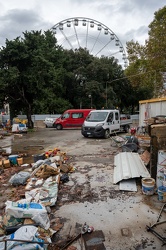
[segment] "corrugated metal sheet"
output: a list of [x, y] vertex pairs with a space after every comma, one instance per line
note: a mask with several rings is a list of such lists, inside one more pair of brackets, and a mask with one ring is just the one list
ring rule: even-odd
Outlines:
[[139, 154], [138, 153], [128, 152], [121, 152], [114, 157], [114, 172], [113, 183], [115, 184], [122, 180], [139, 177], [150, 177], [150, 174], [144, 164]]

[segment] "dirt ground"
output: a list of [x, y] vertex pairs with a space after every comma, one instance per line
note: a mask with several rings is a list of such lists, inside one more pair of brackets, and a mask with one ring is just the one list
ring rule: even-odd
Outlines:
[[[58, 131], [50, 128], [39, 128], [34, 132], [30, 132], [18, 136], [14, 135], [6, 136], [0, 140], [0, 148], [10, 148], [13, 154], [24, 154], [24, 163], [32, 163], [34, 159], [34, 155], [42, 153], [52, 149], [57, 148], [66, 153], [68, 160], [74, 167], [75, 171], [69, 174], [69, 181], [65, 183], [60, 183], [59, 187], [57, 203], [51, 210], [49, 215], [52, 223], [55, 222], [59, 225], [59, 229], [52, 239], [60, 248], [53, 246], [49, 249], [66, 249], [62, 247], [67, 241], [81, 232], [81, 227], [85, 222], [95, 230], [90, 234], [87, 234], [72, 243], [73, 248], [67, 249], [87, 250], [133, 250], [135, 249], [140, 250], [145, 249], [150, 250], [154, 249], [159, 250], [166, 250], [166, 245], [162, 246], [162, 241], [150, 232], [147, 231], [146, 225], [149, 226], [156, 222], [160, 211], [163, 205], [158, 199], [158, 195], [156, 194], [150, 196], [142, 193], [141, 178], [136, 179], [137, 187], [137, 192], [119, 191], [119, 184], [113, 185], [114, 161], [114, 156], [119, 153], [122, 149], [112, 145], [111, 140], [88, 138], [82, 137], [80, 130], [76, 129]], [[2, 215], [4, 211], [5, 201], [13, 197], [12, 189], [8, 182], [7, 172], [1, 174], [0, 195], [0, 210]], [[154, 228], [161, 236], [166, 237], [166, 227], [164, 223]], [[19, 169], [7, 170], [10, 175], [21, 170], [21, 166]], [[166, 220], [166, 212], [164, 210], [160, 218], [161, 221]], [[23, 190], [18, 188], [17, 195], [21, 197]]]

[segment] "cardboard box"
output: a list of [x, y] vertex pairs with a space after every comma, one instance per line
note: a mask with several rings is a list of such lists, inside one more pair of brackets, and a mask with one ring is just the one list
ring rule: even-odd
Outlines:
[[22, 165], [23, 163], [23, 158], [17, 158], [17, 161], [18, 165]]
[[12, 165], [10, 165], [10, 161], [8, 160], [4, 160], [3, 163], [4, 168], [8, 168]]

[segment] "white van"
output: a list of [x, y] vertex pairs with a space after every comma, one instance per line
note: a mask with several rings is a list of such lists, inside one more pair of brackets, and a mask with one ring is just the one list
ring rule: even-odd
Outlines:
[[89, 114], [83, 123], [81, 132], [84, 137], [95, 137], [102, 138], [100, 137], [109, 138], [111, 134], [118, 132], [128, 132], [130, 128], [130, 124], [132, 124], [132, 121], [129, 116], [125, 116], [125, 120], [123, 116], [120, 116], [120, 114], [119, 110], [94, 110], [89, 113]]

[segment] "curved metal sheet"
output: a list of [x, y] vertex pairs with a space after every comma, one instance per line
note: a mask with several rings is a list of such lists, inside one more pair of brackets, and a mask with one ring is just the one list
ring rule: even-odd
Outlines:
[[128, 152], [121, 152], [114, 157], [114, 170], [113, 183], [115, 184], [122, 180], [124, 180], [139, 177], [150, 177], [150, 174], [144, 164], [139, 154], [138, 153]]

